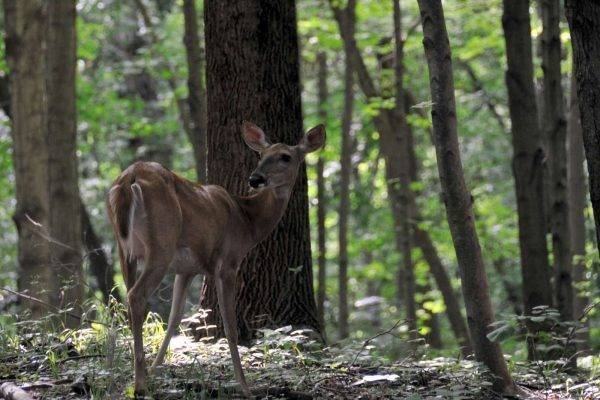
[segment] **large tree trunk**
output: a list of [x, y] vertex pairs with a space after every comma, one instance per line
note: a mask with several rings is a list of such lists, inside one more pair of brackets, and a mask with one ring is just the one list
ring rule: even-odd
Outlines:
[[[388, 191], [396, 192], [396, 196], [391, 196], [396, 221], [395, 225], [397, 238], [400, 242], [400, 249], [403, 259], [403, 264], [397, 274], [397, 286], [398, 300], [402, 300], [406, 308], [406, 315], [411, 339], [418, 338], [415, 296], [415, 282], [412, 259], [411, 226], [411, 218], [410, 207], [412, 195], [410, 187], [411, 181], [410, 177], [408, 127], [406, 118], [404, 101], [403, 78], [404, 71], [403, 64], [402, 16], [399, 0], [393, 0], [394, 39], [395, 49], [394, 53], [395, 97], [395, 104], [396, 124], [393, 136], [387, 135], [383, 132], [382, 142], [384, 146], [386, 157], [386, 164], [393, 164], [397, 166], [387, 169], [391, 172], [392, 168], [397, 170], [393, 172], [393, 176], [386, 176]], [[404, 292], [404, 299], [400, 297]], [[399, 289], [404, 286], [403, 290]]]
[[538, 123], [538, 115], [533, 77], [529, 7], [529, 1], [504, 0], [504, 14], [502, 19], [505, 35], [508, 69], [506, 73], [506, 82], [508, 90], [509, 108], [512, 123], [513, 161], [519, 225], [519, 240], [521, 259], [523, 298], [525, 313], [529, 316], [534, 307], [544, 305], [552, 305], [552, 292], [550, 288], [550, 272], [546, 239], [546, 225], [544, 207], [543, 183], [544, 155], [541, 133]]
[[494, 389], [504, 392], [515, 392], [515, 386], [509, 374], [500, 346], [488, 339], [487, 334], [491, 331], [490, 324], [495, 322], [481, 250], [475, 229], [471, 195], [468, 190], [464, 178], [458, 141], [451, 54], [441, 0], [418, 0], [424, 36], [423, 42], [429, 70], [431, 94], [433, 103], [432, 110], [432, 118], [439, 174], [442, 187], [448, 220], [459, 266], [471, 337], [474, 347], [476, 358], [487, 366], [495, 376]]
[[[325, 226], [326, 210], [324, 168], [325, 161], [323, 156], [319, 155], [317, 163], [317, 197], [318, 201], [317, 210], [318, 240], [318, 281], [317, 304], [318, 319], [323, 331], [322, 331], [325, 336], [325, 312], [326, 290], [326, 231]], [[328, 98], [327, 77], [327, 60], [325, 51], [317, 54], [318, 74], [318, 115], [321, 122], [327, 124], [327, 102]]]
[[556, 306], [564, 320], [571, 320], [573, 307], [570, 243], [570, 229], [568, 211], [566, 132], [567, 124], [564, 108], [564, 97], [562, 85], [561, 65], [560, 18], [560, 0], [545, 0], [540, 2], [543, 25], [542, 42], [542, 68], [544, 73], [543, 86], [544, 114], [544, 130], [549, 146], [551, 194], [551, 209], [550, 216], [553, 250], [554, 270], [555, 274], [554, 279], [556, 302]]
[[[347, 238], [348, 234], [348, 219], [350, 204], [350, 195], [351, 159], [352, 149], [351, 130], [354, 101], [354, 71], [351, 50], [344, 44], [345, 65], [344, 72], [344, 103], [342, 115], [341, 138], [341, 148], [340, 197], [338, 226], [339, 258], [339, 288], [338, 292], [339, 300], [338, 335], [341, 340], [348, 336], [348, 266]], [[344, 10], [343, 22], [346, 30], [354, 34], [355, 26], [355, 0], [350, 0]]]
[[589, 188], [594, 214], [596, 229], [597, 245], [600, 245], [600, 4], [593, 0], [565, 0], [566, 13], [570, 28], [573, 48], [575, 73], [577, 80], [577, 95], [581, 117], [582, 129], [590, 183]]
[[[73, 312], [79, 314], [84, 295], [84, 279], [82, 267], [81, 205], [79, 196], [77, 158], [76, 152], [77, 142], [76, 95], [75, 83], [76, 79], [76, 1], [72, 0], [47, 2], [48, 32], [46, 47], [47, 76], [48, 142], [49, 157], [48, 161], [49, 185], [49, 223], [52, 240], [50, 248], [52, 265], [54, 273], [53, 304], [62, 307], [74, 307]], [[66, 321], [68, 326], [76, 326], [80, 321], [69, 316]]]
[[[568, 175], [569, 215], [571, 230], [571, 245], [573, 269], [573, 279], [576, 289], [573, 300], [573, 312], [574, 318], [579, 318], [583, 313], [590, 299], [577, 288], [585, 281], [586, 230], [585, 226], [586, 188], [584, 165], [585, 158], [584, 153], [582, 128], [578, 102], [575, 76], [572, 74], [571, 85], [571, 92], [568, 125]], [[578, 350], [589, 351], [589, 331], [578, 333]]]
[[206, 110], [205, 91], [203, 86], [202, 77], [201, 52], [199, 42], [197, 14], [195, 4], [195, 0], [183, 0], [184, 27], [185, 27], [183, 41], [186, 49], [188, 73], [188, 98], [187, 98], [190, 116], [189, 121], [190, 125], [189, 129], [191, 142], [193, 148], [196, 165], [197, 178], [199, 182], [206, 183], [207, 160], [206, 143]]
[[[43, 4], [42, 0], [20, 1], [5, 0], [3, 4], [6, 30], [5, 41], [7, 59], [10, 70], [10, 82], [13, 147], [13, 160], [16, 188], [16, 209], [13, 218], [18, 232], [19, 290], [48, 301], [52, 275], [49, 265], [49, 241], [41, 235], [41, 231], [47, 229], [49, 220], [48, 200], [48, 157], [44, 95], [44, 58], [43, 47], [44, 31]], [[38, 318], [46, 312], [38, 302], [26, 302], [33, 318]]]
[[[240, 132], [242, 119], [251, 120], [263, 128], [272, 142], [297, 143], [302, 136], [302, 120], [299, 75], [299, 58], [294, 1], [239, 0], [230, 2], [207, 2], [205, 6], [206, 58], [208, 109], [208, 173], [209, 181], [223, 186], [232, 193], [242, 194], [246, 191], [248, 175], [257, 165], [257, 157], [243, 143]], [[238, 281], [236, 300], [240, 339], [247, 341], [252, 337], [255, 329], [267, 326], [296, 325], [320, 330], [312, 286], [312, 270], [309, 231], [306, 170], [302, 166], [285, 214], [275, 231], [252, 251], [241, 266]], [[217, 335], [222, 336], [223, 332], [218, 310], [214, 281], [207, 278], [203, 291], [202, 308], [213, 310], [208, 322], [217, 324]]]

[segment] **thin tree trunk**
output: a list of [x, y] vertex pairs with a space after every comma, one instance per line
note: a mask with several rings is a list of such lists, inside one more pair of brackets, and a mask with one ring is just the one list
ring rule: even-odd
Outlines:
[[[326, 290], [326, 231], [325, 227], [326, 209], [324, 169], [325, 160], [323, 156], [319, 155], [317, 163], [317, 198], [318, 202], [317, 209], [318, 239], [318, 280], [317, 309], [319, 322], [322, 328], [323, 335], [325, 333], [325, 312]], [[327, 102], [328, 98], [327, 77], [327, 62], [326, 53], [321, 52], [317, 54], [318, 74], [318, 115], [321, 122], [326, 124], [327, 120]]]
[[434, 313], [429, 309], [424, 306], [425, 303], [428, 299], [428, 294], [431, 290], [431, 286], [428, 279], [424, 285], [416, 285], [419, 294], [421, 298], [419, 303], [419, 307], [424, 310], [427, 316], [424, 325], [429, 331], [423, 335], [424, 340], [431, 348], [438, 349], [444, 348], [443, 347], [440, 330], [438, 314]]
[[525, 314], [530, 315], [534, 307], [544, 305], [552, 305], [552, 292], [550, 288], [550, 271], [546, 238], [546, 231], [543, 172], [544, 154], [541, 132], [538, 123], [538, 115], [533, 77], [529, 1], [511, 0], [504, 0], [504, 14], [502, 20], [505, 35], [508, 69], [506, 73], [506, 82], [508, 90], [509, 108], [512, 123], [513, 161], [519, 225], [519, 241], [521, 257], [522, 285]]
[[[339, 288], [338, 292], [339, 298], [338, 334], [340, 339], [348, 338], [348, 279], [347, 275], [348, 267], [347, 239], [348, 231], [348, 217], [350, 205], [349, 191], [350, 187], [352, 142], [351, 135], [352, 118], [354, 103], [354, 71], [351, 50], [344, 44], [345, 63], [344, 74], [344, 103], [342, 115], [341, 141], [340, 197], [338, 226], [339, 254]], [[355, 24], [355, 0], [350, 0], [344, 12], [344, 20], [345, 28], [354, 36]]]
[[[46, 301], [50, 301], [51, 281], [49, 242], [39, 234], [41, 229], [47, 229], [49, 220], [49, 208], [48, 187], [49, 183], [46, 120], [46, 112], [44, 100], [44, 56], [43, 49], [44, 31], [43, 4], [42, 0], [14, 1], [3, 1], [6, 34], [5, 39], [6, 54], [10, 71], [10, 84], [12, 119], [13, 156], [16, 190], [16, 208], [13, 217], [18, 233], [18, 255], [19, 269], [18, 286], [19, 290]], [[32, 318], [38, 318], [47, 312], [37, 302], [25, 302], [26, 307], [30, 310]]]
[[[577, 94], [576, 78], [572, 74], [571, 81], [571, 92], [568, 125], [568, 189], [570, 210], [569, 214], [571, 230], [571, 243], [573, 270], [573, 279], [576, 289], [573, 301], [573, 314], [576, 319], [583, 314], [585, 308], [590, 299], [577, 288], [586, 281], [585, 272], [586, 240], [585, 218], [586, 198], [586, 187], [584, 165], [585, 158], [584, 154], [582, 129]], [[589, 351], [589, 331], [578, 333], [578, 350]], [[583, 325], [589, 325], [586, 321]]]
[[[242, 119], [250, 120], [262, 127], [272, 142], [298, 143], [302, 134], [302, 119], [300, 95], [298, 41], [296, 27], [295, 1], [291, 0], [273, 2], [265, 0], [240, 0], [235, 2], [210, 1], [205, 3], [205, 20], [208, 122], [208, 181], [221, 185], [232, 193], [241, 194], [247, 190], [247, 179], [257, 163], [257, 156], [244, 145], [240, 133]], [[236, 300], [239, 332], [242, 341], [250, 340], [257, 328], [290, 325], [320, 329], [314, 296], [309, 231], [306, 170], [302, 165], [285, 214], [275, 231], [249, 254], [239, 270]], [[207, 323], [217, 325], [217, 337], [223, 334], [213, 279], [205, 279], [201, 307], [212, 310]]]
[[[450, 282], [446, 268], [443, 264], [431, 239], [428, 232], [423, 230], [419, 229], [418, 224], [422, 219], [417, 206], [416, 199], [419, 193], [415, 193], [411, 198], [411, 216], [414, 220], [413, 225], [413, 232], [414, 244], [420, 248], [426, 262], [428, 263], [430, 272], [434, 279], [442, 295], [446, 308], [446, 313], [452, 329], [460, 348], [461, 354], [465, 358], [471, 355], [473, 352], [466, 323], [462, 314], [458, 298]], [[408, 156], [410, 176], [412, 182], [418, 182], [419, 178], [419, 172], [421, 168], [420, 161], [415, 153], [415, 145], [412, 128], [407, 124], [408, 144]], [[416, 103], [412, 95], [405, 91], [405, 109], [408, 114], [410, 106]], [[432, 329], [439, 325], [436, 321], [432, 321]]]
[[460, 270], [463, 293], [467, 310], [468, 321], [476, 357], [486, 365], [494, 375], [494, 389], [507, 393], [513, 393], [516, 389], [509, 373], [499, 344], [490, 341], [487, 336], [491, 329], [489, 325], [495, 322], [483, 260], [477, 234], [475, 230], [471, 196], [465, 183], [458, 142], [455, 99], [450, 45], [446, 29], [441, 0], [418, 0], [424, 36], [423, 42], [429, 70], [432, 101], [432, 117], [439, 174], [442, 187], [448, 220]]
[[466, 61], [458, 59], [457, 62], [458, 66], [465, 71], [472, 83], [474, 92], [479, 92], [483, 98], [484, 104], [490, 113], [497, 122], [503, 133], [504, 132], [508, 132], [508, 128], [504, 119], [498, 109], [497, 104], [487, 90], [485, 89], [484, 84], [470, 64]]
[[[375, 329], [381, 328], [382, 325], [381, 320], [381, 301], [376, 301], [378, 302], [373, 302], [368, 311], [370, 321]], [[368, 297], [380, 297], [380, 284], [379, 280], [373, 279], [368, 279], [367, 284], [366, 293]], [[373, 261], [373, 251], [366, 249], [363, 254], [364, 265], [368, 268]]]
[[88, 212], [80, 198], [82, 221], [82, 241], [86, 250], [91, 274], [95, 277], [98, 287], [103, 297], [104, 303], [108, 304], [111, 294], [117, 301], [121, 301], [121, 297], [117, 289], [113, 291], [115, 286], [113, 265], [109, 261], [108, 255], [104, 252], [102, 241], [95, 232]]
[[[178, 110], [180, 122], [184, 131], [194, 150], [194, 158], [198, 157], [202, 153], [199, 147], [194, 146], [202, 139], [197, 137], [192, 129], [192, 124], [188, 102], [178, 94], [178, 84], [177, 75], [174, 68], [169, 59], [165, 58], [165, 56], [154, 51], [152, 46], [149, 47], [153, 58], [157, 60], [168, 72], [168, 77], [166, 80], [170, 90], [173, 94]], [[154, 25], [148, 9], [145, 5], [143, 0], [134, 0], [137, 9], [142, 18], [145, 27], [151, 40], [151, 44], [157, 44], [160, 40], [154, 29]], [[197, 173], [200, 172], [198, 166], [202, 161], [195, 158]], [[198, 115], [203, 115], [200, 110]]]
[[183, 41], [186, 49], [188, 73], [188, 98], [187, 98], [190, 116], [189, 120], [190, 124], [190, 138], [194, 152], [194, 156], [196, 164], [197, 179], [200, 182], [206, 183], [207, 158], [206, 145], [206, 106], [205, 93], [202, 78], [201, 52], [199, 43], [198, 24], [195, 0], [183, 0], [184, 27], [185, 27]]
[[564, 97], [562, 85], [561, 65], [560, 18], [560, 0], [542, 0], [540, 4], [543, 25], [542, 42], [542, 67], [544, 74], [543, 94], [545, 115], [544, 124], [544, 132], [549, 144], [550, 172], [550, 178], [552, 191], [550, 219], [552, 236], [554, 268], [555, 275], [554, 279], [556, 304], [563, 320], [573, 320], [573, 303], [571, 270], [570, 233], [567, 185], [567, 156], [566, 145], [567, 123], [564, 108]]
[[[416, 313], [414, 268], [412, 260], [411, 223], [410, 207], [412, 194], [410, 189], [411, 179], [410, 175], [408, 129], [405, 112], [403, 82], [403, 57], [402, 22], [402, 14], [399, 0], [393, 0], [394, 40], [395, 45], [394, 64], [395, 86], [395, 101], [396, 127], [393, 138], [389, 138], [389, 142], [396, 142], [393, 147], [385, 145], [389, 153], [386, 163], [391, 162], [398, 165], [399, 176], [388, 177], [388, 188], [395, 186], [400, 188], [393, 188], [400, 194], [399, 199], [391, 198], [396, 203], [392, 207], [397, 208], [396, 236], [401, 240], [401, 251], [403, 259], [402, 273], [397, 273], [397, 288], [404, 286], [404, 290], [397, 289], [397, 294], [404, 292], [404, 302], [406, 309], [406, 318], [408, 323], [410, 339], [414, 339], [418, 337]], [[389, 183], [390, 178], [395, 179]], [[398, 301], [402, 298], [398, 295]]]
[[[449, 281], [447, 274], [427, 233], [422, 231], [431, 245], [428, 250], [431, 255], [427, 262], [437, 259], [439, 264], [431, 266], [436, 282], [442, 291], [453, 330], [461, 347], [461, 352], [465, 357], [473, 352], [464, 320], [460, 311], [460, 307]], [[372, 99], [380, 96], [366, 67], [356, 43], [354, 36], [349, 34], [341, 22], [343, 18], [341, 10], [334, 4], [330, 2], [331, 7], [339, 27], [342, 38], [352, 51], [359, 84], [366, 98]], [[388, 110], [382, 109], [379, 115], [372, 120], [381, 134], [387, 133], [387, 137], [393, 136], [393, 115]], [[397, 168], [399, 163], [389, 162], [386, 158], [386, 178], [388, 182], [393, 181], [393, 177], [398, 175]], [[418, 213], [414, 199], [411, 195], [411, 206], [414, 210], [415, 219], [418, 219]], [[399, 198], [394, 190], [391, 190], [388, 184], [388, 192], [391, 197]], [[380, 140], [381, 151], [385, 157], [387, 147]], [[398, 235], [396, 235], [396, 247], [400, 252], [401, 246]], [[413, 164], [417, 161], [413, 153], [410, 158]], [[423, 246], [418, 238], [414, 238], [418, 246]], [[390, 204], [400, 204], [399, 200]], [[392, 211], [398, 208], [393, 207]], [[390, 170], [393, 166], [394, 170]]]
[[421, 250], [437, 286], [441, 293], [446, 307], [446, 314], [460, 348], [461, 354], [465, 358], [473, 353], [469, 333], [463, 316], [461, 312], [459, 301], [453, 289], [447, 272], [428, 233], [417, 226], [415, 229], [415, 243]]
[[596, 228], [597, 245], [600, 245], [600, 4], [593, 0], [565, 0], [566, 13], [570, 28], [573, 48], [575, 73], [577, 80], [577, 95], [580, 113], [589, 178], [589, 188]]
[[[62, 307], [73, 307], [73, 313], [80, 314], [84, 295], [84, 279], [82, 267], [81, 214], [81, 205], [79, 197], [77, 158], [76, 152], [77, 142], [76, 97], [76, 1], [72, 0], [47, 2], [48, 32], [46, 46], [47, 78], [48, 143], [49, 157], [48, 162], [49, 184], [49, 232], [53, 240], [50, 246], [51, 258], [54, 280], [52, 304]], [[80, 321], [72, 317], [67, 317], [67, 325], [72, 327], [78, 325]]]

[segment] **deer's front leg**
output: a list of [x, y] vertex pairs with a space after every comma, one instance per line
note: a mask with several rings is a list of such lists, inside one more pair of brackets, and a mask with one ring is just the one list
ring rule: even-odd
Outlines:
[[245, 379], [237, 346], [238, 340], [238, 333], [236, 319], [236, 305], [235, 301], [236, 289], [236, 270], [235, 266], [222, 265], [216, 275], [216, 287], [220, 310], [234, 368], [234, 372], [236, 380], [240, 384], [245, 395], [250, 396], [250, 391]]
[[129, 291], [127, 295], [129, 305], [131, 325], [134, 342], [134, 389], [136, 394], [143, 395], [146, 389], [146, 375], [143, 341], [143, 324], [146, 314], [146, 308], [148, 299], [162, 280], [166, 272], [166, 267], [161, 267], [156, 264], [148, 262], [143, 272]]

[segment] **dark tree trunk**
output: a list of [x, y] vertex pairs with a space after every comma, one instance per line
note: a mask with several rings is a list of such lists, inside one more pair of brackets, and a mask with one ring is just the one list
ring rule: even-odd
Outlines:
[[[412, 195], [410, 187], [411, 181], [410, 177], [408, 127], [405, 112], [403, 82], [404, 69], [403, 64], [402, 17], [400, 0], [393, 0], [394, 39], [395, 49], [394, 53], [395, 97], [395, 104], [396, 124], [393, 136], [385, 135], [381, 142], [385, 145], [386, 163], [397, 165], [397, 171], [394, 171], [393, 176], [387, 176], [388, 184], [388, 191], [397, 192], [396, 196], [390, 196], [394, 203], [392, 207], [395, 211], [396, 236], [400, 242], [400, 249], [404, 262], [397, 275], [397, 297], [404, 302], [410, 337], [415, 340], [418, 336], [416, 312], [414, 267], [412, 262], [411, 223], [410, 207]], [[400, 296], [404, 292], [404, 299]], [[404, 285], [404, 290], [399, 289]]]
[[[584, 165], [585, 158], [583, 144], [583, 138], [577, 94], [576, 78], [572, 74], [568, 126], [568, 188], [570, 209], [569, 214], [571, 230], [571, 245], [573, 269], [573, 280], [576, 289], [573, 300], [573, 315], [575, 319], [581, 317], [590, 299], [577, 288], [585, 281], [586, 230], [585, 226], [586, 188]], [[578, 333], [578, 350], [589, 351], [589, 331]], [[585, 326], [589, 325], [586, 321]]]
[[[303, 135], [300, 95], [298, 42], [294, 1], [239, 0], [230, 2], [213, 1], [205, 3], [205, 20], [208, 121], [208, 182], [222, 185], [232, 193], [243, 194], [246, 190], [248, 176], [257, 164], [257, 156], [244, 145], [240, 132], [242, 119], [253, 121], [263, 128], [272, 142], [297, 143]], [[285, 325], [307, 326], [320, 331], [312, 285], [312, 270], [309, 231], [306, 170], [302, 166], [284, 218], [273, 233], [250, 253], [240, 268], [236, 300], [240, 339], [248, 341], [258, 327]], [[213, 279], [206, 279], [201, 307], [212, 310], [208, 322], [217, 324], [217, 336], [223, 335]]]
[[98, 288], [102, 294], [104, 303], [108, 304], [111, 294], [117, 301], [121, 301], [121, 297], [117, 289], [113, 291], [115, 286], [113, 265], [109, 262], [109, 258], [103, 248], [102, 241], [93, 228], [89, 214], [81, 201], [82, 229], [82, 240], [86, 250], [91, 274], [95, 277]]
[[[42, 0], [14, 1], [3, 1], [6, 34], [5, 45], [8, 64], [10, 71], [10, 84], [12, 119], [13, 157], [16, 189], [16, 208], [13, 217], [18, 233], [19, 290], [48, 301], [51, 290], [45, 292], [40, 288], [50, 288], [52, 273], [49, 266], [50, 257], [48, 241], [40, 234], [42, 229], [47, 229], [49, 220], [49, 208], [48, 187], [49, 183], [47, 138], [44, 96], [44, 55], [43, 51], [44, 29], [43, 4]], [[38, 318], [46, 312], [39, 303], [26, 302], [26, 306], [31, 312], [31, 318]]]
[[561, 68], [560, 18], [561, 12], [559, 0], [544, 0], [540, 2], [543, 25], [542, 42], [542, 67], [544, 74], [543, 94], [545, 118], [544, 123], [544, 132], [549, 145], [551, 201], [550, 217], [554, 266], [554, 282], [556, 301], [556, 306], [564, 320], [572, 320], [573, 305], [571, 268], [570, 239], [570, 229], [568, 211], [566, 134], [567, 123], [565, 115]]
[[581, 117], [581, 123], [589, 176], [589, 188], [594, 214], [596, 228], [597, 244], [600, 244], [600, 4], [593, 0], [565, 0], [566, 13], [570, 28], [573, 47], [575, 72], [577, 83], [577, 95]]
[[448, 220], [460, 270], [463, 294], [467, 311], [468, 321], [475, 352], [476, 358], [487, 366], [495, 376], [494, 388], [499, 391], [512, 393], [516, 390], [506, 364], [500, 346], [488, 339], [487, 334], [491, 331], [490, 324], [495, 322], [483, 260], [477, 234], [475, 230], [471, 196], [465, 183], [458, 142], [457, 126], [452, 69], [451, 53], [441, 0], [418, 0], [424, 36], [423, 42], [429, 70], [431, 94], [433, 103], [432, 110], [432, 118], [439, 173]]
[[538, 113], [534, 88], [529, 7], [529, 1], [511, 0], [504, 0], [504, 14], [502, 20], [505, 35], [508, 69], [506, 73], [506, 82], [508, 90], [509, 108], [512, 123], [513, 161], [519, 225], [519, 240], [521, 259], [523, 298], [525, 313], [529, 316], [534, 307], [544, 305], [552, 305], [552, 292], [550, 288], [550, 271], [546, 238], [546, 225], [544, 207], [544, 190], [543, 173], [544, 153], [541, 132], [538, 123]]
[[[48, 164], [49, 182], [49, 220], [50, 234], [53, 240], [50, 246], [54, 283], [52, 303], [60, 307], [73, 307], [73, 312], [79, 314], [84, 296], [84, 279], [82, 267], [81, 216], [81, 205], [79, 197], [77, 158], [76, 152], [77, 142], [76, 97], [76, 1], [72, 0], [47, 2], [48, 33], [46, 45], [48, 146], [49, 154]], [[69, 316], [66, 321], [68, 326], [77, 326], [80, 321]]]
[[[319, 322], [323, 330], [323, 335], [325, 335], [325, 312], [326, 290], [326, 230], [325, 226], [326, 210], [326, 195], [325, 190], [324, 167], [325, 162], [323, 156], [319, 155], [317, 163], [317, 191], [318, 203], [317, 208], [318, 242], [318, 280], [317, 309]], [[322, 123], [327, 123], [327, 104], [328, 98], [327, 75], [327, 62], [326, 53], [322, 52], [317, 54], [318, 78], [318, 116]]]
[[189, 121], [190, 138], [193, 149], [196, 166], [197, 178], [199, 182], [206, 182], [207, 159], [206, 144], [206, 106], [205, 93], [202, 78], [201, 52], [199, 43], [198, 24], [195, 0], [183, 0], [184, 27], [185, 27], [183, 41], [186, 49], [188, 73], [188, 98], [187, 98], [190, 116]]
[[[354, 101], [354, 71], [351, 50], [344, 44], [345, 65], [344, 72], [344, 103], [342, 115], [341, 138], [341, 161], [340, 184], [340, 197], [338, 227], [339, 259], [339, 288], [338, 292], [339, 298], [338, 334], [340, 339], [348, 337], [348, 256], [347, 248], [348, 224], [348, 219], [350, 204], [350, 193], [351, 163], [352, 145], [351, 130]], [[346, 29], [354, 36], [355, 24], [355, 0], [350, 0], [343, 12], [344, 16], [343, 21]]]

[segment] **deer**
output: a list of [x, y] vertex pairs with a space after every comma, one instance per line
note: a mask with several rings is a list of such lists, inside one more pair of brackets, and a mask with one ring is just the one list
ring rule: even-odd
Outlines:
[[[234, 369], [234, 377], [247, 397], [251, 392], [244, 375], [238, 350], [235, 295], [237, 270], [250, 250], [269, 235], [278, 224], [286, 209], [301, 165], [306, 155], [324, 146], [326, 135], [324, 124], [308, 130], [296, 145], [271, 144], [261, 128], [250, 122], [242, 122], [241, 133], [246, 145], [259, 154], [260, 159], [256, 168], [249, 177], [250, 195], [238, 196], [217, 185], [201, 185], [183, 178], [155, 162], [136, 162], [124, 170], [109, 189], [107, 200], [108, 215], [114, 231], [123, 276], [127, 291], [128, 310], [134, 345], [134, 390], [137, 395], [145, 395], [147, 377], [142, 332], [143, 325], [147, 312], [147, 301], [168, 272], [175, 274], [171, 307], [165, 336], [150, 369], [151, 375], [163, 361], [170, 342], [182, 319], [186, 293], [192, 279], [199, 274], [214, 277], [220, 311]], [[137, 264], [142, 263], [144, 267], [138, 277]]]

